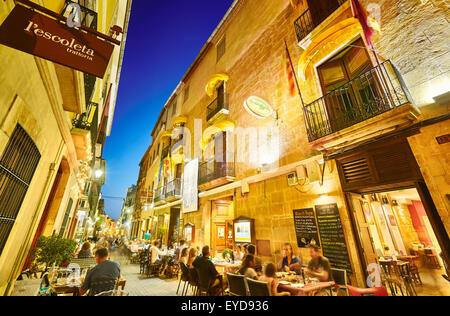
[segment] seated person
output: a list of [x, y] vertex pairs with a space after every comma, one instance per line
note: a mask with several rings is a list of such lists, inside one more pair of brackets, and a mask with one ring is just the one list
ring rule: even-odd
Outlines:
[[293, 251], [292, 247], [290, 243], [285, 243], [284, 245], [282, 258], [281, 259], [278, 265], [278, 269], [284, 272], [294, 272], [298, 275], [300, 274], [301, 268], [301, 260], [297, 257], [293, 255]]
[[242, 246], [239, 244], [238, 243], [235, 247], [234, 255], [234, 259], [237, 260], [242, 261], [244, 257], [244, 252], [243, 254]]
[[289, 296], [292, 294], [289, 292], [278, 292], [278, 281], [276, 275], [276, 268], [275, 264], [271, 263], [268, 263], [265, 268], [264, 273], [264, 275], [259, 278], [260, 281], [267, 282], [269, 287], [269, 289], [271, 296]]
[[181, 262], [185, 264], [187, 267], [188, 262], [188, 258], [189, 248], [186, 247], [181, 250], [179, 262], [181, 263]]
[[202, 249], [202, 256], [197, 257], [192, 264], [195, 268], [198, 273], [199, 278], [201, 287], [206, 290], [207, 288], [212, 294], [216, 294], [224, 285], [222, 281], [222, 277], [217, 271], [213, 263], [209, 260], [210, 256], [210, 250], [209, 246], [204, 246]]
[[251, 254], [247, 254], [239, 270], [238, 271], [239, 274], [243, 275], [248, 278], [258, 280], [258, 276], [255, 270], [254, 271], [255, 263], [255, 257]]
[[252, 244], [249, 244], [247, 248], [248, 254], [250, 254], [254, 256], [255, 263], [255, 267], [254, 268], [256, 272], [262, 272], [262, 260], [258, 257], [256, 255], [256, 246]]
[[322, 282], [326, 282], [333, 281], [333, 278], [329, 261], [326, 257], [321, 256], [319, 249], [317, 245], [310, 245], [309, 250], [311, 259], [305, 272], [308, 276], [319, 279]]
[[153, 245], [150, 249], [151, 253], [151, 264], [161, 264], [163, 263], [162, 260], [164, 256], [166, 255], [165, 252], [161, 251], [159, 248], [161, 244], [160, 241], [156, 240], [157, 241], [154, 241]]
[[89, 290], [92, 290], [92, 283], [96, 281], [103, 280], [118, 280], [120, 277], [120, 267], [119, 263], [109, 260], [108, 259], [108, 250], [105, 248], [101, 248], [96, 251], [95, 256], [97, 264], [94, 268], [91, 269], [87, 272], [86, 277], [80, 289], [80, 294], [83, 295]]
[[91, 244], [88, 242], [84, 242], [82, 246], [80, 251], [78, 253], [77, 258], [81, 259], [90, 258], [92, 257], [92, 254], [90, 248], [91, 248]]

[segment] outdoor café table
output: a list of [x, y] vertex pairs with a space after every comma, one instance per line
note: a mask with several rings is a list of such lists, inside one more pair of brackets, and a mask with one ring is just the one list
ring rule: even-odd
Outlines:
[[241, 262], [230, 263], [224, 262], [216, 262], [218, 263], [214, 263], [215, 267], [218, 269], [223, 271], [223, 273], [229, 272], [231, 273], [235, 273], [237, 269], [241, 266]]
[[[74, 296], [79, 296], [79, 290], [81, 287], [82, 283], [78, 281], [71, 284], [51, 284], [52, 291], [57, 295], [62, 294], [71, 294]], [[125, 278], [121, 278], [117, 281], [116, 288], [120, 288], [124, 289], [126, 283], [126, 279]]]
[[290, 285], [284, 284], [279, 284], [278, 287], [278, 291], [280, 292], [287, 291], [285, 292], [290, 292], [292, 296], [312, 296], [318, 291], [332, 287], [335, 283], [333, 282], [320, 282], [316, 283], [311, 283], [301, 287], [299, 283], [289, 284]]

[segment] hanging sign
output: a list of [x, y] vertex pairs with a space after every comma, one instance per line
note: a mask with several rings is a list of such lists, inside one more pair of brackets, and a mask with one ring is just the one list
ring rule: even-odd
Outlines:
[[247, 111], [248, 112], [252, 115], [258, 118], [265, 118], [272, 117], [276, 119], [276, 113], [268, 102], [261, 98], [256, 96], [251, 96], [244, 102], [244, 106]]
[[7, 46], [48, 60], [92, 75], [100, 78], [104, 77], [110, 59], [114, 48], [112, 44], [84, 32], [75, 28], [71, 28], [64, 24], [56, 20], [20, 5], [15, 7], [0, 27], [0, 43]]

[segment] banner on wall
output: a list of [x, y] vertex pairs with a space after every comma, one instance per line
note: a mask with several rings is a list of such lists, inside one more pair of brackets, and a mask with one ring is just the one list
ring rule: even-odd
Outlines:
[[186, 213], [194, 212], [198, 210], [198, 181], [199, 159], [194, 159], [187, 163], [184, 168], [183, 183], [183, 212]]

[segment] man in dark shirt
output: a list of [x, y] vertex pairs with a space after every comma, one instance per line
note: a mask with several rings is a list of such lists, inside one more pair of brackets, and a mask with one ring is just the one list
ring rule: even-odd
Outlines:
[[202, 289], [209, 289], [213, 292], [217, 291], [222, 285], [222, 276], [219, 274], [214, 265], [209, 259], [210, 255], [210, 250], [209, 246], [204, 246], [202, 249], [202, 256], [197, 257], [192, 264], [197, 271], [201, 285]]
[[97, 266], [89, 270], [83, 283], [80, 290], [81, 295], [85, 294], [88, 290], [92, 290], [92, 283], [101, 280], [110, 280], [112, 281], [120, 279], [120, 265], [116, 262], [108, 260], [108, 250], [105, 248], [101, 248], [96, 251], [95, 255], [97, 263]]
[[255, 266], [254, 268], [256, 272], [262, 272], [262, 262], [261, 258], [257, 257], [256, 254], [256, 246], [252, 244], [249, 244], [247, 248], [248, 254], [253, 255], [254, 257], [255, 262]]
[[322, 282], [326, 282], [333, 281], [333, 278], [329, 261], [326, 257], [321, 256], [319, 249], [317, 245], [310, 245], [309, 248], [311, 259], [306, 270], [306, 274], [311, 277], [319, 279]]

